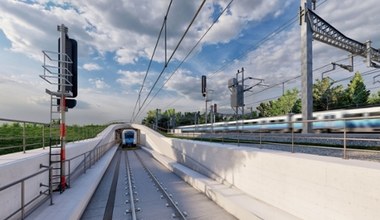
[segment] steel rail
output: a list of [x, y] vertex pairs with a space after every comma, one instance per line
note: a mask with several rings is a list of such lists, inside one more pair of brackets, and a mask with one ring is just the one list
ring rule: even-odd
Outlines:
[[173, 208], [176, 213], [176, 216], [174, 217], [178, 217], [185, 220], [187, 219], [185, 215], [180, 209], [176, 203], [172, 198], [172, 196], [168, 194], [168, 193], [159, 181], [153, 174], [146, 166], [136, 151], [134, 151], [135, 154], [138, 159], [142, 165], [145, 170], [149, 175], [155, 183], [156, 184], [160, 187], [158, 188], [163, 194], [166, 198], [171, 204]]
[[130, 200], [130, 212], [132, 216], [132, 220], [136, 220], [137, 219], [136, 214], [135, 202], [133, 194], [133, 190], [131, 178], [131, 170], [128, 157], [128, 151], [126, 151], [125, 158], [126, 156], [125, 160], [127, 173], [128, 183], [129, 192]]

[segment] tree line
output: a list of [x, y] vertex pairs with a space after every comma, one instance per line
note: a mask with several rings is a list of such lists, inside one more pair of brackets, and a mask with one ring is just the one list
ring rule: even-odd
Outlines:
[[[348, 108], [355, 108], [380, 104], [380, 90], [376, 93], [372, 94], [367, 90], [360, 72], [356, 72], [354, 76], [345, 89], [342, 85], [338, 85], [337, 82], [328, 77], [316, 81], [313, 85], [313, 111], [321, 111]], [[291, 113], [301, 113], [301, 101], [299, 89], [292, 89], [286, 91], [284, 94], [275, 100], [260, 103], [256, 110], [246, 114], [242, 117], [245, 119], [251, 119], [261, 117], [267, 117], [283, 115]], [[194, 124], [197, 119], [197, 123], [204, 123], [205, 120], [204, 115], [197, 112], [184, 112], [186, 113], [177, 112], [173, 109], [169, 109], [159, 114], [157, 122], [158, 127], [165, 129], [173, 128], [177, 126]], [[143, 119], [142, 123], [147, 125], [156, 123], [156, 110], [149, 110], [147, 116]], [[235, 116], [231, 115], [225, 115], [217, 113], [215, 116], [215, 122], [224, 121], [235, 120]]]

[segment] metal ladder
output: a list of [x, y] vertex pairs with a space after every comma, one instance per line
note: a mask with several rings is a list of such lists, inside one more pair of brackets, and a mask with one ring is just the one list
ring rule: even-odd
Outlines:
[[51, 184], [54, 190], [62, 192], [63, 190], [61, 186], [62, 166], [61, 161], [62, 161], [60, 133], [60, 114], [59, 107], [57, 104], [57, 97], [51, 94], [50, 117], [49, 143], [50, 147], [49, 154], [49, 164], [52, 170], [50, 173], [50, 178]]
[[[58, 104], [58, 100], [61, 99], [63, 94], [66, 98], [72, 95], [68, 92], [63, 93], [60, 91], [61, 87], [59, 86], [57, 92], [49, 91], [51, 90], [46, 89], [46, 93], [50, 94], [50, 122], [49, 143], [50, 147], [49, 154], [49, 165], [52, 170], [49, 177], [53, 190], [63, 192], [66, 188], [64, 160], [63, 155], [64, 155], [62, 147], [61, 132], [61, 114], [60, 107]], [[72, 86], [69, 82], [68, 84], [66, 77], [72, 75], [68, 68], [68, 64], [72, 63], [71, 59], [66, 54], [47, 51], [43, 51], [44, 55], [44, 75], [40, 75], [40, 77], [47, 81], [50, 84], [54, 85]], [[65, 57], [65, 61], [60, 61], [59, 56]], [[64, 62], [64, 67], [59, 66], [59, 62]], [[66, 74], [62, 74], [62, 72], [66, 72]], [[61, 79], [63, 82], [59, 83]]]

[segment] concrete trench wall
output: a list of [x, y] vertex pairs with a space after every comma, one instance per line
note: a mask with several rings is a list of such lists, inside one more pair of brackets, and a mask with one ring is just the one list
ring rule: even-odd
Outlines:
[[[246, 194], [302, 219], [380, 219], [380, 213], [378, 209], [380, 205], [380, 163], [349, 160], [311, 155], [246, 148], [220, 144], [191, 141], [167, 138], [150, 129], [140, 125], [133, 126], [140, 130], [140, 142], [156, 152], [222, 182], [232, 185]], [[48, 149], [30, 151], [20, 159], [16, 159], [19, 155], [8, 155], [0, 157], [0, 187], [36, 172], [40, 170], [40, 164], [48, 164]], [[106, 144], [114, 139], [114, 130], [124, 127], [122, 125], [112, 125], [106, 129], [94, 139], [82, 144], [75, 143], [67, 146], [67, 159], [93, 148], [97, 144]], [[21, 186], [20, 184], [0, 192], [0, 219], [3, 219], [20, 206], [21, 196]], [[40, 194], [40, 183], [47, 184], [47, 172], [26, 182], [25, 201], [27, 202], [36, 195]], [[19, 219], [19, 215], [13, 219]]]
[[145, 139], [146, 146], [161, 154], [166, 156], [206, 175], [216, 175], [218, 180], [231, 184], [245, 193], [302, 219], [380, 219], [380, 214], [378, 210], [380, 206], [380, 164], [375, 162], [351, 160], [345, 160], [338, 158], [265, 150], [228, 145], [166, 138], [154, 131], [139, 125], [133, 125], [139, 128]]
[[[0, 187], [4, 186], [18, 180], [22, 179], [41, 170], [40, 164], [49, 165], [49, 149], [48, 147], [44, 149], [39, 149], [28, 151], [24, 155], [22, 152], [0, 156]], [[66, 158], [69, 159], [93, 149], [98, 145], [103, 145], [112, 142], [115, 138], [114, 132], [116, 129], [124, 127], [126, 125], [110, 125], [93, 139], [70, 143], [66, 144]], [[0, 219], [3, 219], [21, 207], [21, 184], [17, 184], [0, 192]], [[48, 188], [39, 185], [40, 183], [48, 185], [48, 172], [43, 173], [25, 181], [25, 203], [27, 203], [40, 194], [40, 191], [44, 191]], [[72, 161], [70, 165], [71, 173], [79, 165], [80, 165], [83, 158], [79, 158]], [[21, 213], [17, 213], [12, 219], [21, 219]], [[66, 163], [66, 171], [68, 171], [68, 163]], [[26, 212], [31, 208], [28, 205]], [[40, 200], [36, 200], [34, 204], [40, 201], [42, 198]]]

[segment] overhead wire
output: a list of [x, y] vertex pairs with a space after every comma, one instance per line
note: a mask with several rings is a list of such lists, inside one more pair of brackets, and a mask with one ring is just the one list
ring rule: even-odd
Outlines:
[[230, 63], [237, 59], [239, 59], [247, 55], [247, 53], [252, 51], [256, 49], [260, 46], [274, 37], [286, 29], [291, 25], [297, 20], [298, 16], [296, 14], [296, 16], [292, 18], [276, 29], [272, 32], [268, 34], [262, 39], [258, 42], [244, 51], [243, 53], [238, 56], [231, 59], [231, 61], [226, 63], [220, 67], [220, 68], [208, 75], [209, 78], [212, 78], [215, 74], [224, 70], [228, 67]]
[[[256, 48], [267, 41], [271, 39], [284, 30], [297, 20], [298, 14], [297, 15], [286, 22], [278, 28], [276, 29], [271, 33], [267, 35], [261, 40], [256, 44], [248, 48], [244, 53], [239, 56], [235, 57], [233, 60], [239, 59], [240, 58], [246, 55], [246, 53]], [[218, 20], [216, 19], [206, 32], [197, 43], [191, 50], [187, 55], [181, 62], [179, 66], [175, 69], [169, 77], [151, 99], [147, 105], [143, 108], [145, 109], [152, 101], [162, 89], [170, 79], [173, 75], [180, 67], [196, 47], [211, 28], [215, 23]], [[260, 93], [264, 91], [279, 85], [296, 79], [301, 77], [300, 75], [293, 78], [287, 80], [283, 82], [272, 85], [270, 88], [267, 88], [259, 92]], [[221, 71], [227, 67], [227, 64], [224, 64], [222, 67], [208, 75], [211, 79], [214, 74], [215, 74]], [[313, 70], [313, 72], [326, 67], [331, 64], [327, 64], [323, 66], [322, 66], [317, 69]], [[219, 16], [218, 18], [219, 18], [232, 2], [234, 0], [232, 0]], [[145, 103], [154, 86], [153, 86], [148, 95], [145, 99], [143, 105], [142, 104], [143, 107]], [[327, 2], [327, 0], [323, 0], [325, 1], [319, 3], [318, 6], [319, 6]], [[175, 103], [180, 99], [176, 99], [171, 103]], [[174, 53], [170, 56], [170, 60], [173, 57]], [[160, 77], [156, 79], [155, 85], [156, 84], [158, 80]], [[345, 60], [346, 59], [335, 61], [338, 62]], [[179, 45], [179, 43], [176, 48], [177, 49]], [[182, 40], [184, 38], [181, 38], [181, 42]], [[136, 115], [135, 119], [138, 116]], [[162, 72], [161, 72], [160, 76], [161, 76]]]
[[173, 0], [171, 0], [167, 9], [166, 14], [164, 18], [164, 20], [161, 27], [157, 40], [148, 65], [144, 78], [140, 89], [138, 95], [134, 108], [132, 116], [132, 118], [134, 117], [136, 108], [137, 108], [137, 105], [140, 100], [141, 94], [144, 87], [145, 82], [147, 77], [150, 70], [151, 65], [153, 61], [154, 56], [159, 42], [161, 37], [162, 32], [166, 23], [167, 17], [171, 7], [172, 3]]
[[[262, 44], [271, 39], [286, 29], [298, 20], [299, 13], [296, 14], [298, 15], [296, 15], [277, 28], [272, 32], [266, 35], [264, 38], [254, 45], [246, 50], [244, 53], [239, 56], [232, 59], [233, 60], [239, 59], [240, 58], [246, 55], [246, 53], [250, 51], [254, 48], [257, 48]], [[294, 80], [301, 77], [301, 75], [299, 75], [295, 77], [273, 85], [266, 88], [256, 93], [255, 94], [263, 92], [287, 82]], [[217, 73], [223, 70], [227, 67], [227, 63], [220, 68], [211, 74], [210, 73], [210, 78]], [[313, 70], [313, 72], [331, 65], [332, 64], [327, 64], [325, 65]], [[326, 0], [323, 1], [318, 3], [319, 4], [315, 7], [319, 7], [328, 1]], [[347, 58], [339, 60], [334, 62], [340, 62], [344, 60], [349, 59]], [[253, 96], [254, 94], [252, 94], [247, 97]]]
[[[249, 51], [261, 44], [264, 43], [273, 37], [277, 34], [277, 31], [279, 33], [284, 30], [291, 24], [295, 21], [296, 21], [297, 16], [294, 17], [282, 25], [274, 30], [274, 32], [272, 32], [267, 35], [258, 43], [246, 50], [246, 52], [242, 55], [238, 57], [235, 57], [233, 60], [241, 58], [243, 56]], [[171, 78], [174, 72], [176, 72], [183, 63], [188, 57], [191, 53], [202, 40], [212, 27], [219, 19], [222, 14], [228, 9], [233, 1], [234, 0], [231, 0], [229, 3], [223, 10], [208, 29], [205, 33], [198, 41], [196, 44], [187, 55], [176, 70], [170, 75], [169, 79]], [[221, 68], [214, 72], [208, 75], [208, 77], [212, 78], [212, 76], [218, 72], [219, 72], [226, 68], [226, 64], [221, 67]], [[168, 80], [164, 83], [164, 85], [159, 89], [161, 90]], [[148, 105], [150, 104], [153, 99], [151, 99]], [[173, 102], [176, 102], [179, 100], [179, 97], [178, 99]], [[155, 97], [158, 93], [157, 93], [153, 96]]]
[[[265, 36], [265, 37], [252, 46], [247, 49], [241, 54], [238, 56], [231, 59], [231, 61], [226, 63], [221, 67], [207, 76], [210, 78], [211, 78], [217, 73], [227, 68], [228, 64], [229, 64], [235, 60], [243, 57], [246, 56], [247, 53], [252, 51], [252, 50], [256, 49], [263, 44], [273, 38], [280, 33], [286, 29], [297, 21], [299, 17], [299, 13], [296, 14], [298, 15], [296, 15], [281, 25], [273, 31]], [[318, 3], [317, 7], [321, 6], [322, 4], [326, 3], [327, 0], [323, 0], [325, 1]]]
[[[302, 76], [301, 74], [294, 77], [278, 83], [272, 85], [261, 90], [260, 91], [253, 94], [248, 95], [247, 97], [258, 94], [267, 90], [271, 89], [275, 87], [284, 84], [282, 83], [287, 83], [291, 81], [295, 80], [301, 77]], [[318, 71], [323, 69], [331, 65], [331, 63], [324, 65], [315, 69], [313, 69], [313, 74], [314, 74]], [[350, 59], [351, 58], [344, 58], [336, 61], [333, 63], [340, 62]]]
[[[272, 32], [266, 35], [264, 38], [254, 45], [250, 47], [243, 53], [239, 56], [236, 57], [232, 59], [232, 61], [240, 58], [244, 56], [255, 48], [257, 49], [259, 46], [273, 38], [280, 33], [285, 30], [294, 23], [298, 20], [299, 13], [296, 14], [298, 15], [296, 15], [281, 25]], [[216, 73], [220, 72], [225, 69], [230, 62], [223, 65], [223, 66], [207, 76], [211, 79]], [[269, 89], [279, 85], [283, 83], [283, 82], [276, 84], [259, 92], [262, 92]], [[316, 8], [321, 6], [322, 5], [328, 1], [326, 0], [322, 1], [317, 4]], [[301, 75], [300, 75], [286, 81], [284, 82], [288, 82], [296, 79], [301, 77]], [[340, 60], [334, 62], [340, 62], [349, 58], [347, 58]], [[320, 69], [324, 68], [330, 64], [326, 65], [319, 68]], [[316, 69], [312, 71], [316, 71], [319, 69]]]
[[[296, 79], [301, 77], [301, 75], [299, 75], [295, 77], [273, 85], [258, 92], [254, 93], [255, 94], [257, 94], [272, 88], [274, 88], [274, 87], [282, 84]], [[370, 70], [362, 73], [362, 75], [363, 77], [369, 75], [379, 72], [380, 72], [380, 70], [374, 69], [375, 70]], [[265, 101], [272, 100], [282, 96], [274, 96], [276, 97], [269, 98], [251, 103], [246, 105], [248, 105], [258, 103]], [[351, 76], [338, 80], [334, 80], [334, 83], [339, 82], [341, 82], [352, 79], [355, 76]], [[330, 63], [313, 70], [313, 74], [315, 74], [315, 72], [324, 68], [332, 64]], [[340, 62], [348, 59], [350, 58], [346, 58], [342, 59], [334, 62]], [[327, 2], [327, 0], [325, 0], [319, 4], [319, 6]], [[251, 95], [247, 97], [249, 97], [253, 95], [253, 94]], [[373, 88], [377, 88], [379, 87], [375, 87]], [[212, 73], [215, 74], [216, 72]], [[353, 55], [356, 56], [358, 55]]]
[[[259, 91], [251, 94], [247, 96], [244, 97], [247, 98], [248, 98], [254, 95], [256, 95], [263, 92], [273, 88], [297, 79], [301, 77], [301, 75], [298, 75], [298, 76], [288, 79], [278, 83], [274, 84]], [[261, 99], [260, 101], [256, 101], [245, 105], [249, 105], [267, 101], [270, 100], [281, 97], [281, 95], [280, 95], [270, 98]], [[330, 63], [313, 69], [313, 74], [314, 74], [318, 73], [316, 72], [323, 69], [332, 64]], [[377, 72], [376, 68], [375, 70], [368, 71], [363, 73], [362, 76], [365, 76], [369, 74], [372, 74]], [[354, 76], [349, 76], [351, 77], [346, 77], [346, 78], [334, 81], [335, 82], [339, 82], [347, 80], [353, 77]], [[334, 62], [335, 63], [344, 61], [350, 59], [349, 57], [347, 58], [340, 59]], [[362, 64], [361, 62], [358, 63]]]
[[[378, 69], [371, 69], [373, 70], [366, 71], [361, 74], [362, 76], [362, 77], [376, 73], [380, 72], [380, 70]], [[278, 96], [277, 96], [270, 98], [263, 99], [259, 101], [254, 102], [246, 104], [246, 105], [250, 105], [258, 103], [263, 102], [270, 100], [274, 100], [273, 99], [281, 97], [280, 95]], [[353, 78], [355, 76], [351, 76], [338, 80], [334, 80], [334, 83], [337, 83], [349, 80]], [[261, 90], [260, 92], [262, 92]], [[255, 94], [257, 94], [256, 92]]]
[[[224, 13], [230, 6], [234, 0], [231, 0], [227, 5], [220, 13], [209, 27], [197, 42], [183, 59], [180, 63], [167, 79], [160, 88], [155, 94], [150, 101], [146, 106], [149, 106], [152, 101], [158, 94], [163, 88], [166, 84], [171, 78], [179, 69], [182, 65], [192, 53], [199, 44], [204, 38], [214, 25]], [[169, 106], [173, 104], [179, 100], [179, 98], [178, 98], [166, 106]]]
[[188, 32], [193, 23], [203, 7], [204, 3], [205, 5], [206, 0], [203, 0], [201, 4], [198, 8], [198, 9], [192, 19], [186, 30], [182, 36], [180, 40], [177, 44], [171, 55], [167, 61], [159, 75], [154, 83], [152, 87], [148, 93], [135, 116], [134, 116], [132, 121], [134, 121], [141, 112], [141, 110], [144, 106], [146, 102], [156, 85], [159, 80], [166, 69], [167, 67], [167, 65], [171, 60], [182, 42], [182, 41]]

